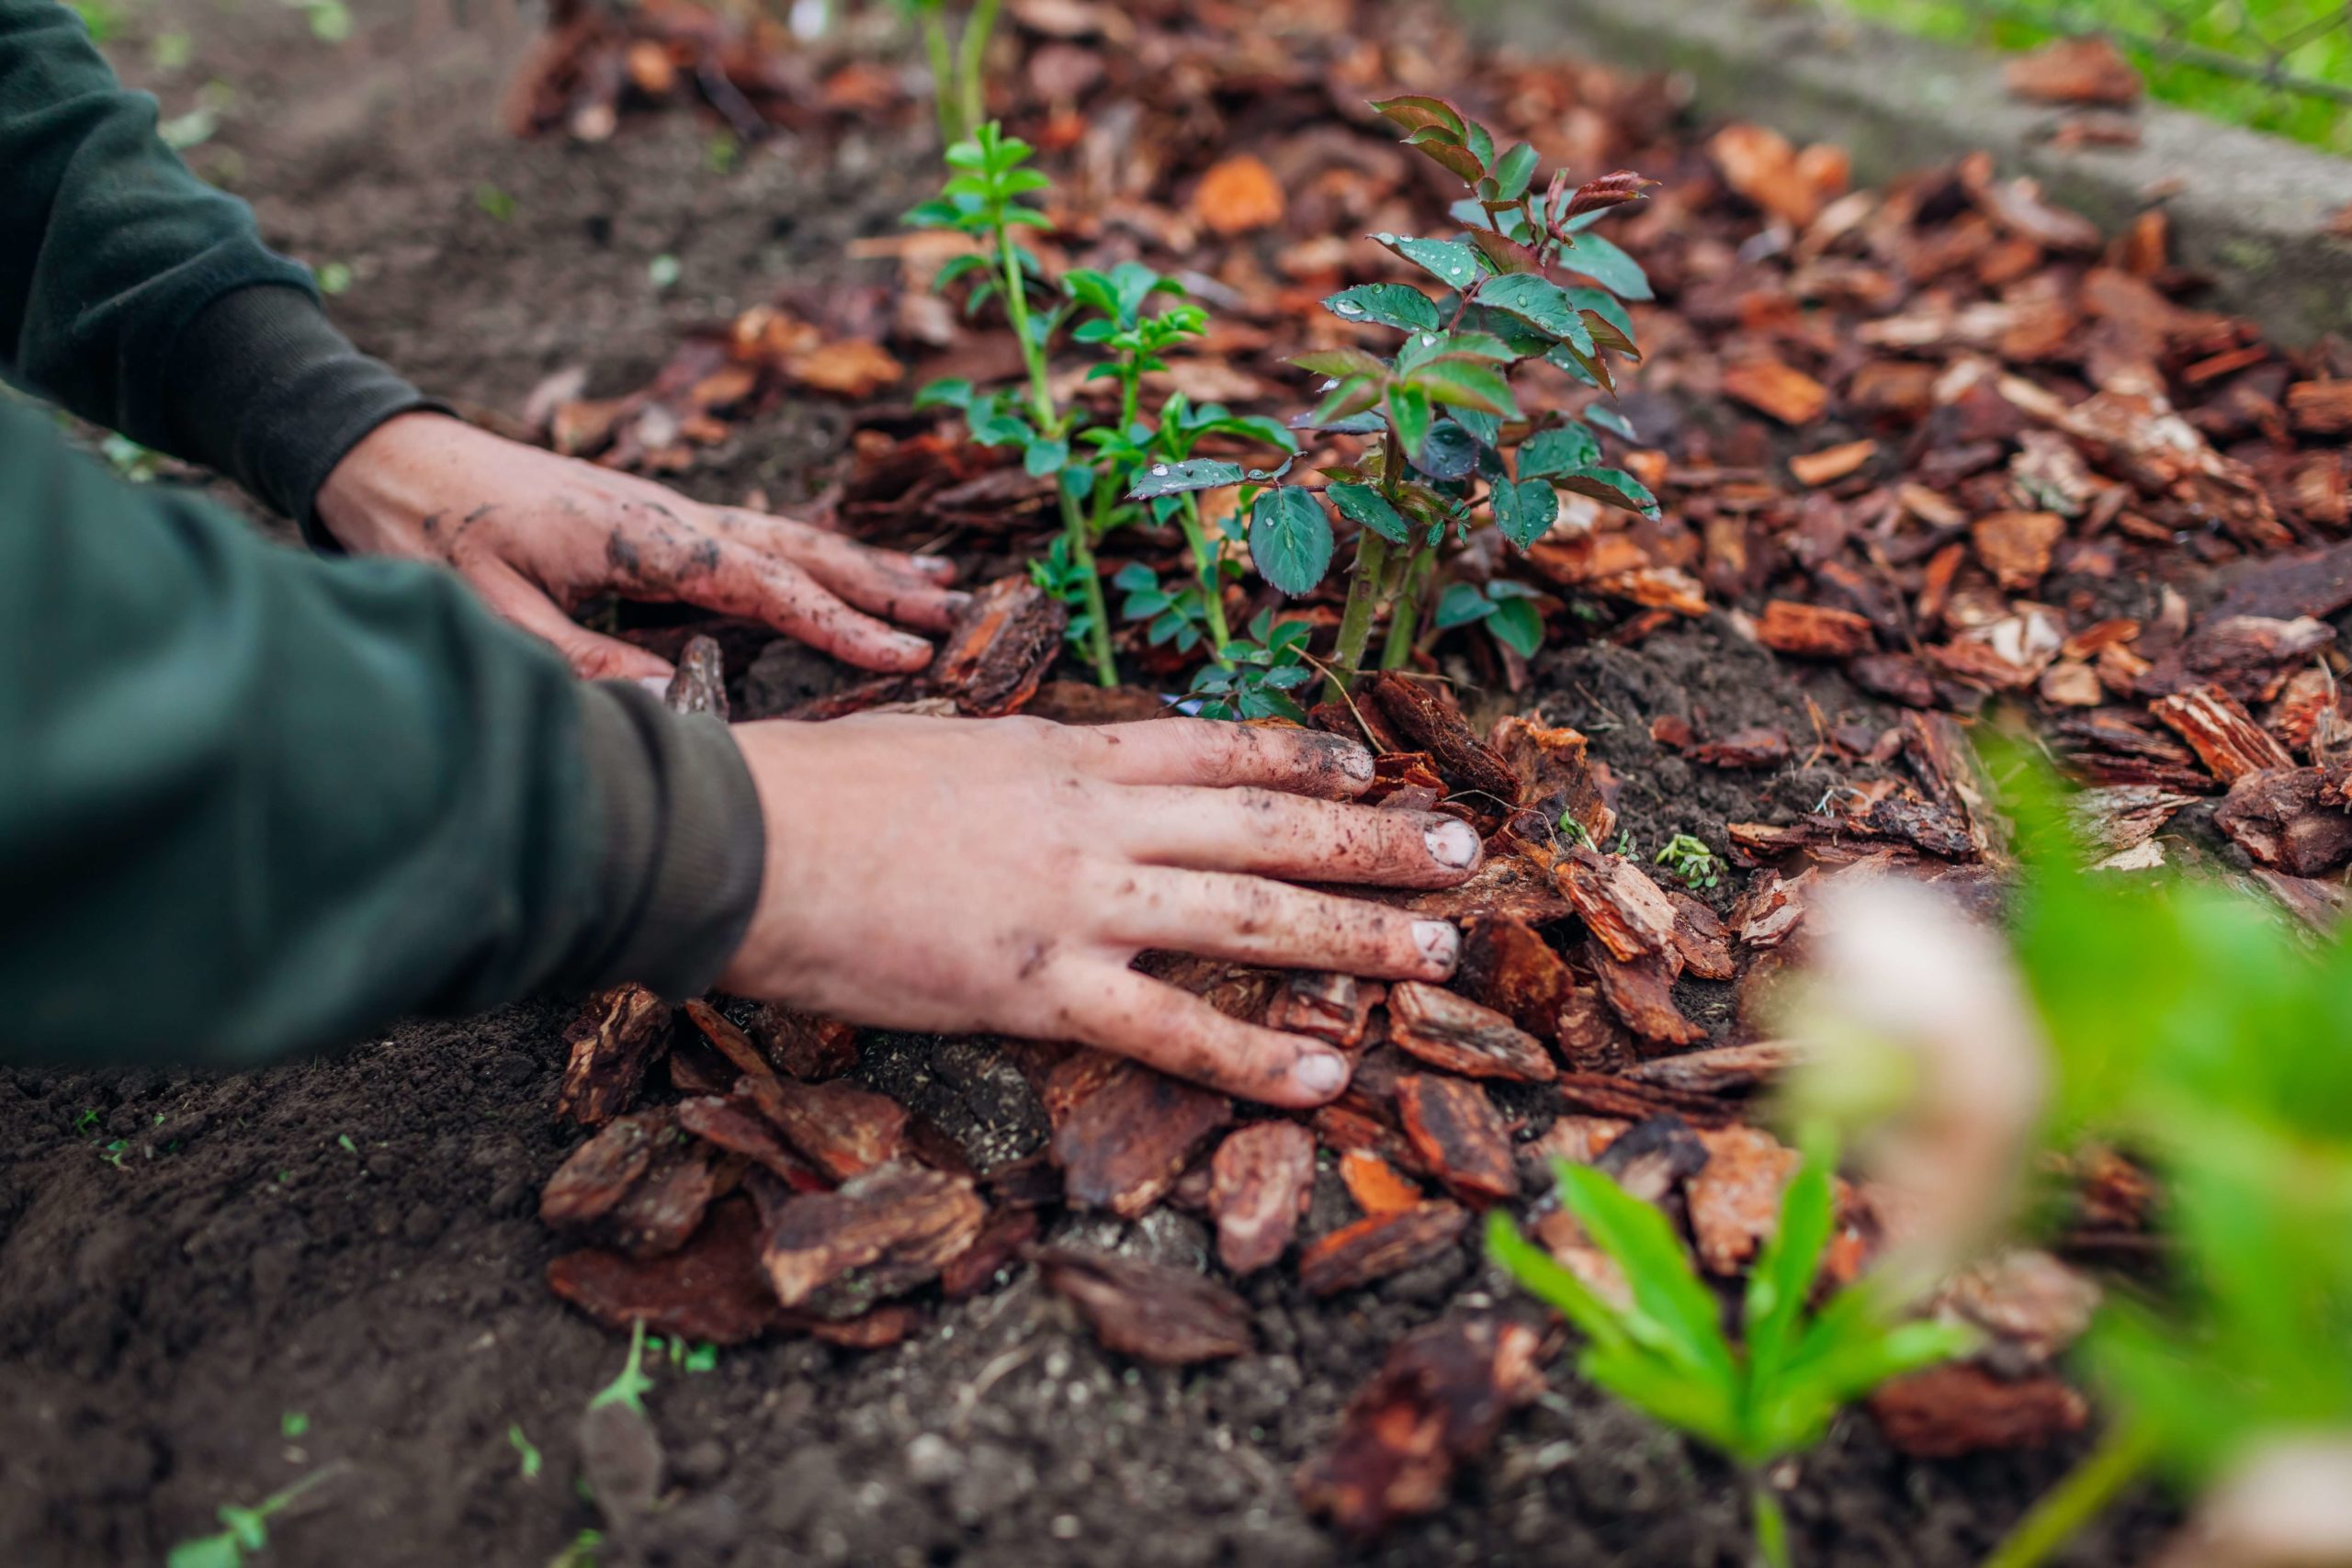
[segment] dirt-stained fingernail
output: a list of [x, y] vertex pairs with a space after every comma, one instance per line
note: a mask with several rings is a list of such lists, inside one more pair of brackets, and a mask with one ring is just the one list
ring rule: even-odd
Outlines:
[[935, 555], [919, 554], [912, 558], [913, 563], [918, 569], [929, 571], [952, 569], [953, 563], [948, 558]]
[[1360, 742], [1343, 739], [1338, 742], [1335, 748], [1340, 771], [1351, 781], [1362, 784], [1370, 784], [1375, 775], [1374, 761], [1370, 750]]
[[1480, 852], [1480, 840], [1476, 831], [1467, 824], [1457, 819], [1449, 818], [1430, 828], [1423, 836], [1430, 856], [1441, 865], [1454, 869], [1467, 868], [1476, 862]]
[[1351, 1072], [1345, 1058], [1335, 1053], [1317, 1051], [1302, 1055], [1293, 1069], [1294, 1079], [1304, 1091], [1324, 1097], [1335, 1095], [1346, 1087]]
[[967, 592], [956, 591], [946, 593], [944, 597], [944, 603], [951, 611], [960, 614], [968, 609], [974, 601], [974, 596]]
[[1457, 928], [1450, 922], [1440, 920], [1415, 921], [1413, 930], [1416, 945], [1423, 955], [1434, 965], [1442, 966], [1445, 975], [1451, 976], [1458, 960], [1461, 938]]

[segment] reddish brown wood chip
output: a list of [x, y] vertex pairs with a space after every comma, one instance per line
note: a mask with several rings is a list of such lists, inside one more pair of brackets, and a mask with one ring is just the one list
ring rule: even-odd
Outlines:
[[750, 1103], [748, 1095], [742, 1098], [701, 1097], [684, 1100], [675, 1107], [680, 1125], [689, 1133], [723, 1150], [744, 1156], [779, 1177], [797, 1191], [821, 1190], [832, 1184], [789, 1149], [774, 1125]]
[[1255, 1348], [1248, 1309], [1241, 1300], [1223, 1285], [1193, 1271], [1102, 1252], [1063, 1247], [1035, 1247], [1026, 1254], [1040, 1265], [1047, 1287], [1074, 1303], [1100, 1342], [1114, 1351], [1157, 1364], [1181, 1365], [1247, 1354]]
[[1792, 457], [1789, 460], [1790, 472], [1803, 484], [1813, 487], [1831, 484], [1856, 472], [1874, 456], [1878, 448], [1877, 441], [1865, 438]]
[[1540, 1393], [1543, 1382], [1534, 1364], [1539, 1337], [1532, 1327], [1489, 1317], [1456, 1317], [1419, 1328], [1395, 1347], [1375, 1377], [1351, 1400], [1331, 1447], [1302, 1468], [1295, 1483], [1305, 1507], [1358, 1539], [1371, 1537], [1399, 1518], [1431, 1512], [1444, 1501], [1455, 1467], [1484, 1453], [1511, 1409]]
[[2352, 378], [2301, 382], [2286, 389], [2286, 407], [2297, 428], [2305, 434], [2327, 436], [2352, 434]]
[[1565, 963], [1530, 925], [1508, 915], [1482, 914], [1464, 922], [1456, 980], [1475, 999], [1506, 1016], [1540, 1041], [1557, 1042], [1560, 1012], [1574, 991], [1574, 980]]
[[2181, 736], [2211, 773], [2228, 784], [2252, 773], [2294, 767], [2294, 760], [2278, 740], [2262, 728], [2238, 702], [2219, 687], [2205, 686], [2158, 699], [2149, 705], [2152, 714]]
[[1468, 1211], [1454, 1202], [1433, 1201], [1374, 1213], [1314, 1240], [1302, 1250], [1299, 1266], [1300, 1283], [1314, 1296], [1326, 1296], [1363, 1286], [1430, 1261], [1454, 1248], [1470, 1218]]
[[950, 1300], [964, 1300], [988, 1290], [997, 1277], [1038, 1235], [1039, 1222], [1035, 1208], [993, 1208], [972, 1245], [943, 1266], [940, 1275], [941, 1291]]
[[1750, 727], [1710, 741], [1694, 743], [1686, 748], [1683, 754], [1690, 761], [1709, 766], [1728, 769], [1747, 769], [1777, 767], [1790, 761], [1794, 754], [1786, 732], [1777, 727]]
[[1771, 1041], [1710, 1048], [1655, 1058], [1629, 1067], [1625, 1076], [1635, 1082], [1699, 1094], [1743, 1093], [1773, 1079], [1798, 1058], [1798, 1047], [1792, 1042]]
[[1315, 1170], [1315, 1139], [1306, 1126], [1283, 1119], [1255, 1122], [1233, 1132], [1221, 1142], [1211, 1162], [1212, 1183], [1207, 1206], [1216, 1224], [1219, 1259], [1235, 1276], [1243, 1276], [1275, 1262], [1290, 1246], [1311, 1197]]
[[682, 1133], [675, 1111], [667, 1107], [624, 1114], [604, 1127], [559, 1168], [543, 1190], [539, 1213], [543, 1223], [564, 1234], [641, 1258], [675, 1250], [695, 1232], [717, 1190], [708, 1149]]
[[782, 1314], [779, 1325], [803, 1332], [817, 1339], [846, 1348], [877, 1350], [901, 1342], [922, 1326], [926, 1316], [921, 1308], [905, 1303], [888, 1303], [851, 1318], [836, 1321], [804, 1314]]
[[671, 1011], [653, 992], [633, 983], [593, 995], [564, 1034], [569, 1058], [556, 1106], [558, 1115], [586, 1126], [602, 1126], [630, 1107], [639, 1093], [649, 1063], [668, 1036]]
[[707, 1002], [698, 998], [685, 1002], [684, 1011], [704, 1039], [728, 1059], [739, 1072], [756, 1082], [775, 1079], [776, 1070], [749, 1035]]
[[2034, 589], [2050, 569], [2052, 550], [2065, 533], [2065, 518], [2053, 512], [1992, 512], [1973, 523], [1971, 532], [1978, 558], [2006, 590], [2022, 592]]
[[838, 1077], [855, 1067], [859, 1060], [857, 1027], [773, 1003], [761, 1005], [750, 1017], [749, 1032], [766, 1057], [792, 1077], [813, 1083]]
[[1417, 1174], [1427, 1174], [1424, 1162], [1400, 1131], [1363, 1110], [1345, 1105], [1330, 1105], [1318, 1109], [1309, 1120], [1319, 1145], [1337, 1150], [1359, 1150], [1374, 1154], [1402, 1169]]
[[1373, 1010], [1385, 998], [1386, 989], [1378, 984], [1339, 974], [1302, 972], [1288, 976], [1264, 1018], [1267, 1028], [1317, 1037], [1347, 1051], [1362, 1045]]
[[1634, 1033], [1646, 1041], [1668, 1046], [1693, 1044], [1706, 1038], [1706, 1031], [1681, 1013], [1671, 993], [1679, 954], [1645, 954], [1630, 963], [1621, 960], [1598, 941], [1588, 941], [1584, 958], [1593, 967], [1601, 995]]
[[1398, 1079], [1397, 1103], [1404, 1134], [1431, 1175], [1449, 1190], [1475, 1205], [1518, 1195], [1517, 1174], [1504, 1120], [1484, 1089], [1471, 1081], [1432, 1074], [1413, 1074]]
[[1727, 1276], [1739, 1273], [1777, 1225], [1781, 1194], [1801, 1161], [1799, 1155], [1759, 1129], [1740, 1125], [1700, 1132], [1698, 1136], [1708, 1156], [1705, 1165], [1686, 1185], [1692, 1235], [1700, 1258], [1710, 1272]]
[[1540, 1042], [1502, 1014], [1434, 985], [1397, 981], [1389, 994], [1390, 1039], [1398, 1048], [1435, 1066], [1469, 1077], [1542, 1082], [1555, 1078], [1557, 1069]]
[[1689, 894], [1670, 889], [1665, 893], [1676, 914], [1671, 942], [1685, 972], [1710, 980], [1726, 980], [1734, 977], [1737, 971], [1729, 949], [1727, 934], [1719, 918], [1711, 908]]
[[1489, 736], [1489, 746], [1520, 781], [1519, 803], [1530, 806], [1544, 805], [1554, 821], [1564, 812], [1583, 825], [1594, 841], [1605, 840], [1614, 824], [1614, 813], [1607, 807], [1589, 757], [1587, 737], [1571, 728], [1547, 726], [1529, 717], [1515, 716], [1498, 720]]
[[1415, 915], [1459, 921], [1481, 915], [1505, 916], [1530, 925], [1544, 925], [1568, 916], [1573, 910], [1550, 873], [1519, 854], [1490, 855], [1470, 879], [1452, 888], [1381, 897]]
[[1850, 611], [1783, 600], [1769, 601], [1755, 628], [1758, 641], [1776, 651], [1797, 657], [1844, 659], [1869, 652], [1876, 641], [1869, 620]]
[[611, 1250], [594, 1248], [559, 1256], [548, 1262], [546, 1277], [553, 1292], [609, 1327], [625, 1330], [640, 1319], [650, 1330], [729, 1346], [751, 1339], [774, 1325], [780, 1311], [758, 1261], [759, 1217], [752, 1203], [738, 1194], [713, 1203], [706, 1221], [681, 1249], [642, 1261]]
[[1077, 1100], [1055, 1127], [1053, 1155], [1064, 1168], [1068, 1201], [1074, 1207], [1107, 1209], [1125, 1219], [1139, 1217], [1163, 1197], [1209, 1138], [1233, 1120], [1230, 1100], [1130, 1061], [1115, 1058], [1092, 1091]]
[[2317, 877], [2352, 859], [2352, 813], [2320, 803], [2324, 774], [2318, 768], [2269, 769], [2240, 775], [2214, 814], [2214, 824], [2260, 863], [2297, 877]]
[[1572, 1110], [1607, 1117], [1638, 1121], [1670, 1111], [1697, 1127], [1723, 1126], [1736, 1120], [1736, 1107], [1705, 1094], [1600, 1074], [1563, 1074], [1554, 1086], [1564, 1105]]
[[1725, 367], [1721, 376], [1724, 393], [1784, 423], [1800, 426], [1820, 418], [1830, 403], [1828, 389], [1807, 375], [1776, 360], [1763, 359]]
[[833, 1181], [842, 1182], [900, 1158], [908, 1153], [908, 1112], [895, 1100], [847, 1083], [803, 1084], [771, 1074], [767, 1079], [752, 1078], [749, 1089], [754, 1105], [776, 1126], [791, 1147]]
[[1986, 1450], [2044, 1446], [2053, 1438], [2081, 1431], [2088, 1420], [2088, 1404], [2079, 1393], [2053, 1376], [2041, 1375], [2016, 1382], [2000, 1381], [1974, 1363], [1956, 1361], [1902, 1378], [1879, 1389], [1867, 1403], [1889, 1440], [1898, 1450], [1916, 1458], [1942, 1459]]
[[1456, 708], [1438, 696], [1431, 687], [1392, 671], [1382, 671], [1358, 686], [1356, 701], [1374, 705], [1388, 726], [1416, 747], [1430, 753], [1438, 771], [1454, 790], [1476, 792], [1490, 797], [1491, 804], [1506, 808], [1516, 802], [1519, 791], [1518, 778], [1471, 730]]
[[762, 1242], [761, 1261], [781, 1305], [836, 1322], [860, 1315], [877, 1303], [928, 1282], [978, 1238], [988, 1212], [968, 1180], [915, 1166], [886, 1165], [854, 1179], [836, 1191], [793, 1196], [776, 1205]]
[[1062, 605], [1024, 576], [1002, 578], [978, 591], [942, 646], [926, 676], [930, 694], [952, 699], [959, 713], [970, 716], [995, 716], [1018, 712], [1035, 694], [1045, 673], [1060, 654], [1067, 613]]
[[1379, 1155], [1362, 1149], [1346, 1149], [1340, 1155], [1339, 1172], [1352, 1200], [1365, 1214], [1377, 1216], [1399, 1212], [1418, 1206], [1427, 1197], [1419, 1185], [1400, 1174]]
[[1605, 855], [1587, 846], [1575, 846], [1561, 856], [1554, 871], [1562, 892], [1601, 944], [1620, 958], [1628, 960], [1663, 952], [1670, 943], [1676, 921], [1675, 909], [1657, 885], [1634, 863], [1620, 855]]

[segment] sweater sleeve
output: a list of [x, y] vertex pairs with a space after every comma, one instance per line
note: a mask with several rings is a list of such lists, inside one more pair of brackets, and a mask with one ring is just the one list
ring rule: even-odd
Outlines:
[[428, 400], [384, 366], [357, 353], [325, 320], [308, 270], [264, 247], [246, 204], [200, 183], [156, 134], [156, 100], [121, 86], [73, 11], [57, 0], [0, 0], [0, 362], [19, 383], [145, 446], [220, 469], [322, 542], [313, 512], [314, 493], [329, 470], [377, 423]]
[[322, 559], [266, 543], [196, 497], [123, 484], [67, 446], [36, 412], [0, 399], [0, 994], [11, 1001], [0, 1060], [254, 1063], [346, 1040], [407, 1011], [466, 1011], [545, 987], [636, 979], [674, 996], [707, 987], [740, 940], [758, 893], [763, 828], [750, 775], [722, 724], [673, 715], [635, 685], [580, 685], [551, 651], [492, 618], [453, 577], [403, 562]]

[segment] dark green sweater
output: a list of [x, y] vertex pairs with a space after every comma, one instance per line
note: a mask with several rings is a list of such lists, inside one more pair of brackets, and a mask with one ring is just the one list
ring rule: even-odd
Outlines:
[[[404, 1012], [469, 1010], [542, 988], [636, 979], [677, 995], [707, 987], [740, 937], [758, 890], [762, 828], [747, 773], [721, 726], [675, 717], [635, 686], [578, 684], [550, 650], [492, 618], [453, 576], [409, 564], [316, 558], [266, 543], [197, 497], [124, 484], [68, 447], [37, 406], [0, 395], [0, 1060], [252, 1063], [352, 1038]], [[311, 529], [317, 488], [360, 436], [423, 399], [327, 325], [306, 270], [263, 247], [245, 206], [201, 185], [155, 136], [155, 101], [122, 88], [58, 0], [0, 0], [0, 365], [14, 381], [150, 446], [218, 468]]]

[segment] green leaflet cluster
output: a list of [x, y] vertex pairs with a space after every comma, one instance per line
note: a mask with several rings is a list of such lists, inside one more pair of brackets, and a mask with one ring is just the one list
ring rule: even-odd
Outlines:
[[1464, 232], [1445, 239], [1377, 233], [1377, 242], [1434, 279], [1437, 291], [1390, 282], [1347, 288], [1324, 302], [1340, 321], [1404, 333], [1392, 355], [1352, 346], [1298, 356], [1293, 363], [1325, 378], [1320, 402], [1295, 427], [1376, 437], [1357, 462], [1323, 470], [1324, 485], [1294, 484], [1217, 461], [1154, 468], [1138, 496], [1252, 482], [1243, 494], [1250, 553], [1261, 577], [1285, 594], [1305, 594], [1323, 580], [1339, 548], [1333, 513], [1354, 525], [1357, 542], [1333, 669], [1341, 682], [1362, 669], [1374, 615], [1386, 608], [1390, 630], [1382, 662], [1393, 668], [1408, 657], [1426, 598], [1438, 628], [1480, 622], [1523, 654], [1541, 643], [1542, 621], [1526, 591], [1503, 581], [1436, 583], [1437, 553], [1449, 533], [1460, 540], [1483, 514], [1522, 551], [1557, 521], [1562, 489], [1640, 514], [1657, 516], [1657, 500], [1634, 476], [1605, 464], [1594, 426], [1631, 437], [1620, 415], [1598, 406], [1582, 422], [1559, 414], [1528, 416], [1513, 390], [1514, 371], [1539, 359], [1604, 392], [1615, 391], [1610, 355], [1638, 356], [1624, 300], [1652, 297], [1640, 266], [1589, 226], [1652, 183], [1623, 171], [1572, 187], [1563, 171], [1537, 192], [1538, 154], [1524, 142], [1498, 152], [1492, 133], [1442, 99], [1408, 96], [1373, 104], [1414, 146], [1464, 181], [1470, 194], [1452, 209]]

